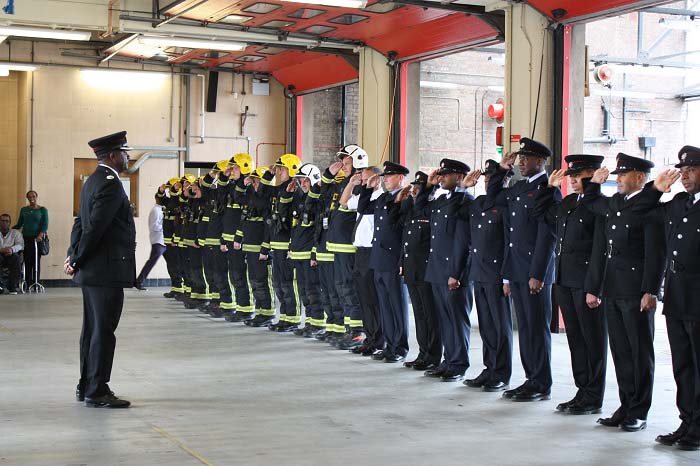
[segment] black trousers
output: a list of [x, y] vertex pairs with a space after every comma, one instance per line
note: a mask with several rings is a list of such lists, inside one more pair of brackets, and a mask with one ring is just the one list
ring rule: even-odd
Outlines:
[[440, 332], [444, 350], [444, 358], [439, 368], [464, 374], [469, 366], [469, 350], [471, 325], [469, 317], [472, 304], [472, 290], [471, 285], [461, 287], [456, 290], [449, 290], [447, 284], [436, 284], [431, 284], [438, 312], [440, 327]]
[[202, 248], [188, 247], [187, 251], [189, 258], [188, 263], [189, 279], [191, 290], [191, 297], [194, 299], [208, 300], [207, 284], [205, 280], [202, 253]]
[[[25, 266], [25, 278], [29, 285], [40, 281], [40, 268], [41, 256], [38, 252], [38, 248], [36, 242], [36, 237], [28, 237], [24, 236], [24, 245], [23, 254]], [[36, 266], [36, 277], [35, 274], [35, 264]]]
[[393, 272], [378, 271], [374, 270], [374, 276], [375, 284], [379, 301], [380, 314], [382, 327], [386, 344], [385, 353], [402, 356], [406, 356], [409, 350], [408, 343], [408, 308], [404, 294], [403, 283], [402, 279], [397, 270]]
[[475, 282], [474, 287], [475, 302], [479, 324], [479, 330], [482, 341], [483, 362], [491, 381], [500, 381], [508, 384], [512, 373], [512, 346], [513, 338], [512, 319], [510, 301], [504, 294], [502, 284], [494, 284]]
[[84, 388], [86, 397], [97, 397], [109, 393], [108, 383], [110, 380], [116, 342], [115, 334], [122, 312], [124, 293], [122, 288], [116, 288], [83, 286], [83, 324], [80, 342], [80, 380], [79, 385]]
[[180, 274], [180, 269], [178, 265], [178, 247], [176, 246], [168, 245], [164, 254], [164, 257], [166, 261], [167, 268], [171, 281], [171, 286], [174, 291], [182, 291], [182, 277]]
[[255, 304], [255, 309], [256, 313], [266, 316], [274, 316], [274, 309], [272, 303], [272, 293], [270, 279], [269, 260], [263, 261], [259, 260], [260, 252], [246, 252], [245, 257], [248, 270], [248, 275], [254, 298]]
[[202, 248], [204, 269], [207, 282], [209, 286], [209, 290], [212, 295], [212, 300], [222, 303], [226, 303], [225, 307], [232, 307], [232, 294], [228, 278], [225, 254], [220, 250], [219, 246], [206, 246]]
[[334, 262], [323, 261], [319, 261], [317, 265], [321, 292], [320, 297], [322, 308], [326, 315], [326, 330], [330, 332], [338, 332], [342, 333], [344, 331], [343, 318], [343, 309], [340, 303], [340, 298], [337, 291], [334, 273]]
[[280, 322], [300, 323], [301, 319], [301, 314], [299, 305], [299, 301], [293, 263], [287, 256], [288, 250], [272, 250], [273, 287], [277, 298], [280, 304]]
[[682, 423], [686, 430], [688, 436], [694, 439], [700, 439], [700, 322], [680, 319], [666, 314], [667, 329], [671, 350], [674, 376], [677, 388], [676, 401]]
[[564, 320], [571, 357], [572, 370], [575, 383], [578, 389], [576, 397], [582, 404], [598, 406], [602, 406], [605, 387], [608, 336], [607, 323], [603, 305], [591, 310], [586, 303], [586, 293], [581, 289], [576, 289], [555, 285], [555, 292]]
[[309, 259], [297, 260], [292, 261], [296, 272], [297, 283], [297, 287], [302, 304], [303, 302], [305, 317], [305, 323], [319, 327], [323, 326], [324, 322], [324, 318], [320, 295], [320, 281], [317, 267], [311, 267]]
[[363, 326], [366, 335], [365, 346], [372, 348], [383, 349], [385, 345], [385, 341], [382, 328], [378, 298], [374, 280], [374, 272], [369, 267], [369, 261], [371, 252], [371, 248], [358, 247], [356, 251], [353, 270], [353, 282], [356, 290], [362, 290], [358, 295], [361, 307]]
[[430, 363], [439, 364], [442, 356], [442, 341], [440, 331], [439, 320], [432, 289], [431, 284], [423, 281], [415, 281], [407, 285], [408, 291], [411, 301], [414, 316], [416, 336], [419, 347], [419, 352], [417, 358]]
[[655, 359], [653, 343], [654, 335], [654, 311], [640, 312], [640, 299], [611, 299], [604, 299], [604, 304], [609, 330], [610, 349], [615, 367], [622, 413], [631, 418], [646, 420], [652, 401], [653, 382], [655, 365]]
[[[8, 287], [17, 290], [21, 276], [21, 267], [22, 259], [18, 253], [14, 253], [7, 256], [0, 254], [0, 267], [7, 267], [9, 271], [9, 282]], [[28, 276], [27, 279], [31, 285], [31, 282]]]
[[550, 325], [552, 314], [552, 306], [551, 285], [544, 285], [539, 294], [530, 294], [528, 282], [510, 282], [511, 294], [515, 308], [518, 327], [518, 336], [521, 360], [528, 383], [539, 392], [550, 393], [552, 383], [551, 362], [551, 336]]
[[160, 257], [162, 256], [166, 249], [165, 245], [157, 244], [151, 244], [151, 249], [149, 257], [138, 276], [135, 283], [142, 285], [157, 262]]
[[362, 329], [363, 325], [362, 320], [362, 312], [358, 295], [353, 282], [353, 271], [354, 267], [355, 253], [334, 253], [334, 275], [337, 292], [343, 311], [343, 321], [335, 324], [342, 326], [346, 325], [355, 329]]
[[252, 298], [252, 292], [248, 278], [245, 258], [245, 254], [240, 250], [233, 249], [232, 245], [229, 245], [226, 255], [228, 274], [229, 280], [232, 285], [235, 296], [235, 307], [238, 312], [253, 312]]

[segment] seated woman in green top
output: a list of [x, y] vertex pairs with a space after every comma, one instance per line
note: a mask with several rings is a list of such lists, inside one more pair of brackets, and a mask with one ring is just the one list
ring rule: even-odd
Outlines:
[[26, 195], [29, 205], [21, 209], [18, 218], [18, 223], [12, 228], [21, 230], [25, 240], [24, 257], [26, 276], [26, 280], [31, 284], [39, 281], [40, 275], [40, 255], [36, 253], [35, 241], [42, 241], [47, 233], [48, 225], [48, 212], [46, 208], [37, 204], [38, 195], [36, 191], [30, 190]]

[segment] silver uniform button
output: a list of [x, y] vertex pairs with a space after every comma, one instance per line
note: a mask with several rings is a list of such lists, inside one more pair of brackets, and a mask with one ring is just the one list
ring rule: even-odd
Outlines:
[[479, 223], [478, 228], [482, 228], [482, 225], [480, 224]]
[[617, 215], [618, 217], [622, 215], [621, 214], [620, 212], [617, 212]]
[[612, 228], [614, 231], [616, 229], [616, 225], [612, 225], [611, 229]]
[[683, 222], [686, 223], [688, 222], [688, 219], [687, 218], [683, 218]]
[[483, 216], [487, 215], [483, 212], [480, 214]]
[[611, 238], [609, 241], [609, 244], [612, 244], [613, 242], [613, 241]]
[[473, 249], [473, 252], [476, 253], [477, 253], [477, 249]]
[[678, 252], [677, 251], [673, 251], [673, 255], [676, 256], [678, 255]]
[[682, 239], [683, 237], [683, 235], [682, 234], [678, 234], [677, 237], [678, 239]]
[[513, 243], [509, 243], [509, 247], [513, 248], [511, 247], [513, 247]]
[[516, 214], [516, 212], [512, 212], [512, 216], [515, 216]]

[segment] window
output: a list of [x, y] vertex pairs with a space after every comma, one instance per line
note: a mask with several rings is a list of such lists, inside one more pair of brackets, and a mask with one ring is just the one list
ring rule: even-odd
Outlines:
[[357, 23], [368, 19], [368, 16], [351, 14], [345, 14], [329, 20], [328, 22], [339, 24], [349, 25]]
[[237, 68], [243, 66], [242, 64], [238, 63], [226, 62], [228, 63], [223, 63], [218, 65], [219, 68], [227, 68], [232, 69]]
[[254, 17], [250, 16], [246, 16], [233, 14], [234, 15], [229, 15], [219, 20], [219, 22], [221, 22], [229, 24], [241, 24], [246, 22], [254, 18]]
[[307, 8], [303, 8], [293, 12], [287, 16], [291, 18], [302, 19], [310, 19], [320, 15], [326, 13], [326, 10], [314, 9]]
[[264, 14], [269, 13], [278, 9], [282, 7], [282, 5], [280, 5], [269, 3], [262, 2], [260, 3], [256, 3], [242, 10], [242, 11], [247, 13]]
[[335, 30], [336, 28], [334, 27], [322, 25], [315, 25], [304, 29], [299, 32], [301, 32], [318, 35], [326, 33]]
[[236, 58], [237, 61], [250, 62], [256, 62], [264, 59], [264, 57], [253, 55], [246, 55]]
[[229, 53], [214, 51], [210, 51], [201, 55], [201, 57], [205, 58], [216, 59], [225, 57], [229, 55]]
[[381, 14], [393, 11], [404, 6], [399, 4], [390, 2], [384, 3], [380, 2], [367, 7], [362, 9], [364, 11]]
[[186, 64], [195, 65], [202, 65], [208, 62], [206, 61], [208, 60], [196, 59], [190, 59], [185, 62]]
[[274, 20], [263, 24], [261, 27], [278, 29], [292, 26], [296, 23], [294, 21]]

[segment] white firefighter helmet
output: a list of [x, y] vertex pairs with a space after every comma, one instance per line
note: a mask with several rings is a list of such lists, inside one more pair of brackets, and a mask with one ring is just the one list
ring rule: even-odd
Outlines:
[[316, 185], [317, 183], [321, 181], [321, 172], [319, 168], [315, 165], [310, 163], [304, 163], [299, 169], [295, 177], [302, 178], [309, 178], [312, 185]]
[[356, 169], [361, 169], [369, 167], [369, 157], [367, 153], [364, 149], [359, 146], [354, 144], [350, 144], [343, 147], [337, 153], [337, 157], [342, 160], [344, 158], [348, 156], [352, 157], [353, 161], [353, 167]]

